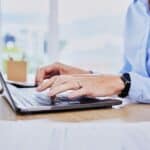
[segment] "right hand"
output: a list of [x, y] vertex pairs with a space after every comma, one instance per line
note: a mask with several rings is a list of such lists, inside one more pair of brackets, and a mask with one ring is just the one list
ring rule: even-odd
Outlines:
[[84, 70], [74, 67], [70, 66], [60, 63], [55, 63], [41, 68], [40, 69], [39, 68], [36, 74], [36, 77], [35, 82], [38, 84], [42, 83], [43, 81], [44, 80], [52, 77], [56, 75], [64, 75], [79, 74], [88, 74], [91, 72]]

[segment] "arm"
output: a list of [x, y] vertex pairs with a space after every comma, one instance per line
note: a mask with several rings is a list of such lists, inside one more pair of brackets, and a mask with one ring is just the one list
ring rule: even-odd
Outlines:
[[37, 84], [41, 84], [39, 83], [43, 82], [44, 79], [47, 79], [57, 75], [63, 75], [78, 74], [89, 74], [92, 72], [85, 70], [83, 70], [79, 68], [74, 67], [67, 65], [57, 62], [57, 63], [52, 64], [41, 68], [37, 70], [35, 81]]
[[120, 72], [122, 73], [129, 72], [131, 77], [131, 85], [128, 98], [132, 101], [135, 102], [137, 102], [150, 103], [150, 79], [149, 77], [145, 77], [139, 74], [132, 71], [131, 72], [132, 68], [131, 65], [127, 59], [128, 58], [124, 57], [124, 64]]

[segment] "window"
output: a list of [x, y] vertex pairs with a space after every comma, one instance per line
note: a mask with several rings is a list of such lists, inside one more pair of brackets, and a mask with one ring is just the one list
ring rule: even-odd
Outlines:
[[122, 1], [118, 0], [65, 0], [59, 0], [59, 28], [60, 32], [59, 37], [61, 41], [60, 46], [61, 50], [61, 54], [60, 58], [62, 62], [63, 62], [90, 69], [94, 69], [95, 71], [116, 72], [121, 67], [122, 63], [122, 49], [123, 51], [122, 42], [123, 26], [124, 22], [124, 18], [128, 4], [129, 4], [130, 0], [126, 0]]
[[115, 72], [121, 67], [122, 63], [123, 44], [122, 40], [124, 19], [127, 7], [129, 4], [130, 0], [123, 0], [125, 1], [116, 0], [49, 0], [0, 0], [1, 4], [1, 30], [2, 34], [0, 34], [1, 38], [1, 48], [2, 52], [1, 59], [3, 68], [5, 68], [5, 61], [8, 57], [12, 57], [16, 59], [27, 59], [29, 63], [29, 72], [34, 72], [39, 65], [50, 63], [57, 58], [64, 63], [98, 71]]
[[[50, 33], [50, 29], [51, 31], [55, 25], [56, 20], [54, 17], [55, 12], [51, 12], [51, 8], [55, 7], [55, 6], [54, 0], [1, 0], [1, 8], [0, 10], [2, 15], [1, 16], [1, 30], [2, 34], [1, 38], [2, 44], [1, 49], [2, 53], [1, 57], [3, 69], [5, 65], [5, 60], [6, 60], [10, 57], [11, 57], [18, 60], [22, 59], [26, 59], [28, 61], [29, 65], [29, 72], [33, 72], [38, 66], [42, 64], [47, 63], [48, 59], [46, 59], [46, 56], [48, 56], [48, 47], [49, 41], [51, 36], [55, 37], [54, 32]], [[55, 46], [51, 45], [49, 46], [53, 47]], [[54, 43], [53, 41], [49, 44]], [[51, 6], [52, 3], [54, 6]]]

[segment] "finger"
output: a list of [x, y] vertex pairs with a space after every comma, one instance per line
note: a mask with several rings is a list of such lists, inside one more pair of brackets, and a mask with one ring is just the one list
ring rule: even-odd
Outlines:
[[53, 65], [50, 65], [46, 67], [45, 68], [45, 72], [47, 76], [51, 77], [55, 75], [59, 75], [59, 70], [57, 65], [55, 64], [51, 64]]
[[52, 87], [58, 86], [62, 84], [64, 84], [68, 82], [70, 82], [68, 81], [72, 79], [72, 77], [68, 75], [61, 75], [60, 77], [59, 75], [59, 79], [58, 77], [56, 81], [55, 79], [54, 85], [53, 83]]
[[66, 91], [69, 90], [76, 90], [77, 89], [77, 85], [75, 84], [73, 83], [75, 82], [67, 82], [69, 83], [62, 84], [58, 86], [56, 86], [52, 88], [51, 89], [49, 93], [49, 96], [53, 96]]
[[36, 80], [35, 78], [36, 82], [37, 84], [38, 82], [38, 84], [42, 82], [43, 82], [45, 74], [44, 68], [40, 68], [39, 70], [38, 68], [36, 75]]
[[53, 77], [50, 79], [43, 82], [37, 87], [37, 91], [39, 91], [39, 92], [47, 89], [47, 88], [51, 87], [57, 78], [56, 76], [54, 77]]
[[58, 75], [59, 74], [58, 65], [55, 64], [57, 63], [51, 65], [38, 69], [36, 75], [36, 80], [35, 78], [36, 83], [40, 83], [44, 81], [43, 80], [51, 77], [55, 75]]
[[92, 77], [94, 75], [88, 74], [72, 74], [73, 77]]
[[68, 98], [72, 99], [77, 97], [86, 96], [86, 90], [85, 92], [84, 88], [80, 88], [82, 89], [76, 90], [74, 91], [69, 94]]

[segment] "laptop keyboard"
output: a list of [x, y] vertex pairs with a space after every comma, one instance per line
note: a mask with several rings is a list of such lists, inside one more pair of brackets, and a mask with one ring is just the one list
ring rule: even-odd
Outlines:
[[71, 100], [66, 97], [59, 97], [55, 99], [55, 103], [53, 105], [51, 99], [47, 94], [46, 91], [44, 94], [43, 92], [41, 93], [36, 92], [35, 89], [30, 89], [32, 88], [28, 89], [27, 88], [21, 89], [19, 89], [12, 85], [8, 84], [7, 85], [9, 90], [11, 94], [13, 99], [17, 106], [21, 106], [23, 105], [24, 107], [35, 106], [45, 106], [56, 105], [63, 106], [71, 104], [78, 104], [81, 102], [78, 100]]

